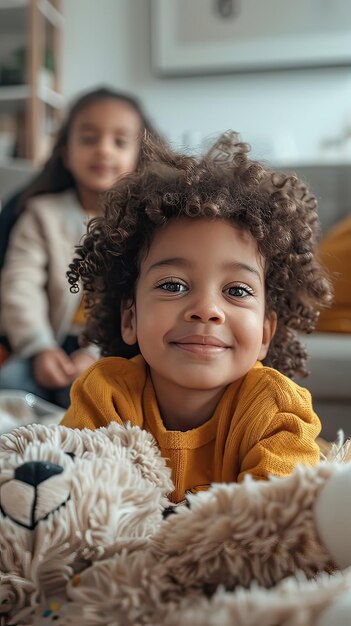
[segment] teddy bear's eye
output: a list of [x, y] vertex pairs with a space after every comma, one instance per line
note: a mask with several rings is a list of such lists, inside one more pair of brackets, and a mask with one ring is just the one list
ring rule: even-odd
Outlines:
[[65, 454], [69, 456], [73, 459], [75, 459], [75, 455], [76, 456], [73, 452], [65, 452]]

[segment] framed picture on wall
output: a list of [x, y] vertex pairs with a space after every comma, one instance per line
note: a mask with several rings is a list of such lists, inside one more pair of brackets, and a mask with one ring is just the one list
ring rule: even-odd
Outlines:
[[180, 75], [290, 68], [338, 66], [351, 64], [351, 0], [151, 0], [152, 48], [152, 67], [160, 75]]

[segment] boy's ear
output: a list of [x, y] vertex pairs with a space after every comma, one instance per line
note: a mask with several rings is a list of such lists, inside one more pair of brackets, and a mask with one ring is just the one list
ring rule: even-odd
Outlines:
[[277, 316], [275, 312], [269, 312], [271, 313], [266, 313], [263, 325], [262, 343], [259, 355], [257, 360], [261, 361], [265, 358], [268, 352], [270, 344], [275, 334], [277, 326]]
[[127, 301], [123, 301], [121, 305], [121, 335], [124, 342], [128, 345], [133, 345], [137, 342], [136, 319], [136, 315], [135, 304], [129, 300]]

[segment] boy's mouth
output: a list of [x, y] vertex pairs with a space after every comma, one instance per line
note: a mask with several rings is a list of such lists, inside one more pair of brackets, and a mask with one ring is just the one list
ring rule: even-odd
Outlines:
[[221, 354], [229, 348], [230, 346], [220, 339], [216, 337], [208, 335], [190, 335], [171, 342], [173, 345], [182, 350], [205, 356], [215, 356]]

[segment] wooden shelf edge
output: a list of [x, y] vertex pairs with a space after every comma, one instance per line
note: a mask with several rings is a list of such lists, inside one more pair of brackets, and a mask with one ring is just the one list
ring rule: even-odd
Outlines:
[[54, 26], [59, 28], [63, 26], [64, 21], [64, 17], [52, 4], [49, 0], [37, 0], [37, 4], [38, 8], [44, 17]]

